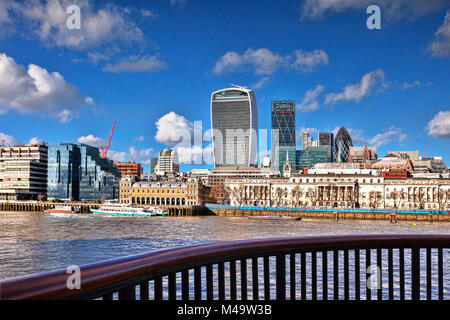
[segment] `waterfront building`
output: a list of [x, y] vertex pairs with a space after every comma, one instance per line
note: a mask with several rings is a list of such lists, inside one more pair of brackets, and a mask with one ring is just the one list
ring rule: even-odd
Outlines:
[[177, 151], [173, 149], [168, 148], [161, 151], [160, 152], [158, 158], [157, 164], [154, 171], [160, 173], [164, 174], [165, 173], [179, 173], [179, 160]]
[[312, 174], [308, 173], [287, 178], [269, 179], [265, 178], [241, 179], [226, 179], [225, 186], [230, 204], [234, 206], [250, 205], [255, 206], [296, 208], [307, 207], [340, 208], [371, 208], [406, 209], [448, 210], [450, 206], [450, 179], [440, 176], [436, 178], [411, 178], [389, 179], [371, 174]]
[[363, 146], [365, 147], [355, 147], [351, 146], [349, 149], [349, 153], [348, 162], [355, 163], [359, 163], [362, 168], [367, 167], [369, 167], [376, 159], [377, 161], [377, 152], [376, 147], [367, 147], [367, 145]]
[[331, 156], [331, 147], [327, 145], [322, 146], [309, 146], [304, 150], [296, 150], [296, 166], [297, 170], [303, 169], [307, 169], [312, 168], [315, 164], [320, 163], [324, 163], [331, 162], [332, 157]]
[[125, 162], [114, 162], [115, 165], [120, 173], [122, 177], [127, 176], [131, 176], [135, 178], [136, 180], [140, 180], [143, 173], [143, 170], [142, 165], [133, 161], [129, 161]]
[[343, 127], [341, 127], [337, 133], [335, 139], [335, 144], [334, 151], [335, 153], [333, 157], [335, 162], [348, 162], [349, 152], [350, 147], [353, 146], [351, 138], [347, 130]]
[[115, 166], [113, 161], [106, 158], [101, 158], [98, 148], [83, 144], [63, 143], [62, 144], [49, 146], [48, 168], [48, 182], [47, 191], [49, 199], [76, 200], [86, 201], [118, 199], [119, 193], [119, 185], [120, 173]]
[[188, 179], [185, 181], [144, 181], [136, 182], [129, 177], [120, 181], [120, 193], [119, 202], [127, 204], [166, 206], [173, 206], [202, 205], [209, 200], [209, 192], [210, 188], [206, 187], [202, 183], [195, 179]]
[[0, 147], [0, 200], [36, 200], [44, 198], [47, 193], [47, 171], [48, 147], [42, 144], [38, 145], [26, 144], [28, 145], [18, 145], [14, 146]]
[[284, 100], [282, 101], [271, 101], [271, 156], [272, 168], [277, 171], [281, 172], [286, 161], [286, 155], [289, 155], [290, 166], [295, 170], [296, 133], [295, 126], [295, 101]]
[[257, 144], [258, 118], [256, 98], [254, 92], [244, 87], [234, 87], [220, 90], [213, 92], [211, 96], [211, 111], [212, 141], [215, 167], [230, 166], [255, 166], [257, 162]]
[[308, 169], [308, 174], [360, 174], [375, 175], [373, 176], [380, 175], [378, 171], [374, 169], [362, 169], [358, 163], [333, 163], [329, 162], [327, 163], [318, 163], [314, 165], [312, 169]]
[[226, 179], [247, 178], [262, 178], [277, 177], [279, 172], [273, 170], [269, 167], [264, 167], [260, 168], [254, 167], [217, 167], [211, 171], [211, 175], [209, 177], [207, 185], [212, 186], [224, 183]]

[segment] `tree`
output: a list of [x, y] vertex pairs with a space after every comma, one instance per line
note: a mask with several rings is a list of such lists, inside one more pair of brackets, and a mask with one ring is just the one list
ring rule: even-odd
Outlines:
[[294, 206], [299, 206], [301, 201], [300, 201], [302, 197], [304, 192], [303, 191], [298, 185], [291, 190], [291, 194], [294, 204]]
[[46, 195], [42, 194], [40, 194], [37, 196], [37, 200], [41, 202], [41, 201], [45, 201], [46, 199]]
[[306, 193], [306, 197], [309, 199], [311, 206], [315, 206], [317, 201], [318, 193], [316, 189], [312, 188], [308, 188], [307, 192]]
[[406, 192], [402, 191], [393, 190], [390, 194], [390, 199], [394, 200], [393, 201], [393, 208], [397, 209], [401, 207], [402, 201], [407, 198], [407, 196]]
[[375, 191], [371, 191], [370, 193], [369, 191], [368, 203], [371, 208], [377, 208], [382, 200], [382, 193], [380, 192]]
[[275, 191], [275, 195], [276, 205], [278, 206], [282, 206], [284, 202], [284, 199], [287, 195], [287, 189], [281, 187], [277, 187], [277, 188]]
[[225, 197], [225, 188], [224, 184], [214, 184], [216, 185], [212, 186], [209, 192], [209, 196], [214, 203], [223, 203], [223, 201]]
[[450, 190], [446, 190], [440, 189], [438, 193], [438, 198], [439, 210], [441, 211], [445, 211], [449, 209], [450, 205]]
[[422, 209], [424, 208], [425, 200], [425, 192], [423, 188], [418, 188], [415, 193], [415, 207]]

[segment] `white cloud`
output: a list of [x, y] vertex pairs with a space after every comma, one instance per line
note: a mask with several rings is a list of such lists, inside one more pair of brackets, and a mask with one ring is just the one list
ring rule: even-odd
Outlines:
[[312, 71], [313, 67], [317, 65], [325, 64], [329, 64], [329, 59], [327, 54], [322, 50], [316, 50], [308, 52], [301, 50], [295, 50], [294, 52], [295, 60], [292, 65], [293, 68], [301, 71], [308, 72]]
[[[358, 129], [346, 128], [352, 140], [353, 146], [363, 145], [374, 146], [379, 147], [388, 144], [393, 141], [398, 140], [396, 141], [402, 142], [407, 139], [407, 135], [403, 133], [401, 129], [392, 126], [390, 128], [382, 130], [381, 132], [370, 138], [364, 137], [362, 130]], [[332, 132], [336, 135], [340, 127], [336, 127]]]
[[275, 73], [283, 67], [299, 70], [304, 72], [308, 71], [312, 71], [315, 66], [328, 63], [328, 55], [322, 50], [315, 50], [311, 52], [307, 52], [302, 50], [296, 50], [291, 54], [284, 56], [274, 53], [270, 49], [262, 48], [255, 50], [249, 47], [241, 56], [239, 53], [231, 51], [225, 54], [217, 60], [212, 71], [216, 74], [221, 74], [231, 72], [241, 72], [250, 70], [257, 75], [267, 75]]
[[107, 143], [106, 140], [103, 139], [95, 136], [91, 134], [90, 134], [86, 136], [82, 136], [77, 139], [77, 142], [99, 148], [102, 146], [105, 147]]
[[[398, 21], [402, 19], [410, 20], [414, 20], [432, 12], [440, 10], [446, 6], [449, 2], [448, 0], [434, 0], [430, 1], [418, 0], [378, 0], [375, 4], [379, 5], [382, 11], [383, 19], [390, 22], [393, 21]], [[320, 19], [332, 14], [341, 13], [352, 10], [364, 10], [370, 5], [375, 3], [371, 0], [305, 0], [301, 7], [301, 19]]]
[[253, 89], [259, 89], [265, 86], [268, 82], [270, 78], [266, 76], [267, 77], [263, 77], [260, 79], [250, 87]]
[[321, 94], [325, 87], [321, 85], [315, 85], [317, 86], [313, 89], [307, 91], [301, 103], [297, 105], [297, 108], [302, 112], [308, 112], [316, 110], [320, 108], [320, 106], [317, 100], [318, 96]]
[[183, 141], [189, 142], [192, 140], [194, 127], [193, 123], [188, 120], [183, 116], [179, 115], [172, 111], [159, 118], [155, 124], [157, 129], [157, 132], [155, 138], [156, 141], [166, 145], [173, 146]]
[[13, 146], [18, 144], [18, 141], [13, 137], [4, 133], [0, 132], [0, 146], [4, 146], [2, 145], [9, 146]]
[[345, 87], [341, 93], [331, 93], [326, 96], [325, 104], [334, 103], [340, 101], [351, 101], [360, 102], [363, 98], [371, 93], [376, 85], [380, 85], [382, 89], [387, 87], [387, 85], [384, 81], [385, 77], [383, 70], [379, 69], [371, 72], [364, 75], [361, 79], [360, 83], [355, 84], [351, 84]]
[[446, 57], [444, 56], [450, 57], [450, 11], [448, 11], [445, 17], [444, 22], [435, 33], [435, 37], [431, 43], [428, 48], [431, 52], [432, 56], [437, 57]]
[[142, 15], [143, 16], [147, 18], [147, 19], [151, 19], [154, 20], [158, 18], [159, 16], [158, 14], [153, 12], [154, 11], [143, 9], [140, 10], [140, 11]]
[[107, 158], [114, 161], [119, 162], [123, 162], [130, 161], [130, 155], [126, 152], [122, 151], [108, 150]]
[[78, 115], [79, 109], [87, 104], [93, 103], [92, 98], [85, 98], [76, 87], [66, 82], [63, 76], [57, 72], [53, 72], [49, 73], [46, 69], [34, 64], [29, 64], [27, 68], [17, 63], [13, 58], [9, 57], [4, 53], [0, 53], [0, 113], [4, 113], [9, 110], [13, 110], [23, 114], [49, 114], [63, 123], [69, 122]]
[[139, 136], [135, 138], [134, 137], [134, 141], [135, 141], [139, 142], [144, 141], [144, 137], [145, 136], [141, 135]]
[[159, 71], [166, 68], [166, 63], [159, 60], [157, 56], [150, 56], [146, 55], [141, 57], [137, 56], [131, 56], [122, 60], [115, 64], [108, 63], [102, 70], [105, 71], [117, 73], [128, 72], [138, 72], [142, 73]]
[[47, 1], [9, 1], [7, 15], [5, 18], [5, 10], [0, 10], [1, 21], [9, 21], [11, 24], [20, 25], [21, 31], [27, 36], [32, 35], [38, 38], [45, 46], [53, 46], [69, 48], [75, 50], [82, 50], [106, 44], [116, 46], [123, 43], [141, 43], [144, 38], [143, 32], [137, 25], [130, 14], [133, 11], [128, 7], [123, 8], [112, 4], [107, 4], [97, 10], [95, 10], [93, 1], [85, 0], [78, 0], [75, 4], [80, 7], [81, 17], [81, 29], [69, 29], [66, 25], [66, 20], [71, 15], [66, 13], [66, 8], [74, 3], [72, 0], [49, 0]]
[[435, 137], [438, 138], [450, 139], [450, 111], [441, 111], [435, 115], [432, 120], [430, 120], [426, 128], [427, 130], [427, 134]]
[[415, 87], [429, 87], [435, 84], [432, 82], [422, 83], [421, 81], [417, 80], [411, 83], [403, 82], [402, 87], [403, 91], [404, 90]]
[[183, 7], [187, 2], [187, 0], [170, 0], [170, 4], [173, 8], [174, 6]]
[[28, 142], [28, 144], [32, 144], [36, 145], [37, 144], [41, 144], [43, 142], [42, 139], [41, 139], [37, 137], [35, 137], [31, 138]]

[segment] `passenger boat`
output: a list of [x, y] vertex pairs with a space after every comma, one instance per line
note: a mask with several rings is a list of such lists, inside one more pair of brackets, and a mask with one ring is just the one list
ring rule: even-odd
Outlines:
[[55, 208], [49, 209], [44, 210], [44, 213], [75, 213], [75, 214], [79, 213], [79, 208], [74, 206], [57, 205]]
[[98, 209], [91, 209], [92, 215], [100, 215], [123, 216], [154, 216], [161, 215], [152, 208], [147, 208], [135, 207], [127, 204], [109, 203], [105, 203]]

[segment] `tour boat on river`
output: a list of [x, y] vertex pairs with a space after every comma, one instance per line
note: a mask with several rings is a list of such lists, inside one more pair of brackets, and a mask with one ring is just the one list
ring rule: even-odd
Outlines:
[[164, 216], [168, 215], [166, 210], [161, 208], [147, 207], [146, 208], [136, 207], [127, 204], [109, 203], [105, 203], [98, 209], [91, 209], [92, 215], [101, 215], [124, 216], [148, 216], [146, 217], [155, 216]]

